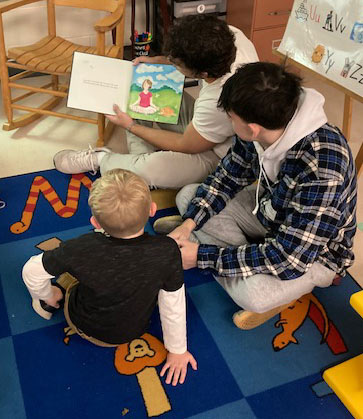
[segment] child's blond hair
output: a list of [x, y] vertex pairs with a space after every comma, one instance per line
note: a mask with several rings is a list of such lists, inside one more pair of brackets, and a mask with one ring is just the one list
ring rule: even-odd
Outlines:
[[93, 183], [88, 201], [93, 215], [105, 231], [112, 236], [117, 237], [125, 237], [136, 234], [144, 227], [148, 220], [150, 211], [151, 201], [151, 196], [149, 188], [145, 181], [137, 175], [127, 170], [119, 169], [114, 169], [107, 172]]

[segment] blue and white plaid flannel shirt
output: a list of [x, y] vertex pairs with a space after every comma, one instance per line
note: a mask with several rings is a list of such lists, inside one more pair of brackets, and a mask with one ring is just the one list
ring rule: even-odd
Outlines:
[[[256, 274], [272, 274], [284, 280], [297, 278], [306, 272], [315, 261], [344, 276], [346, 269], [353, 264], [354, 257], [352, 249], [356, 225], [357, 183], [355, 166], [350, 149], [345, 138], [337, 128], [325, 124], [315, 132], [303, 138], [290, 149], [281, 165], [277, 179], [274, 183], [270, 182], [271, 192], [262, 176], [261, 182], [264, 188], [260, 203], [270, 200], [272, 207], [276, 212], [276, 217], [272, 222], [264, 212], [265, 205], [260, 205], [257, 217], [267, 230], [264, 242], [222, 248], [214, 245], [200, 244], [196, 263], [200, 269], [212, 269], [220, 276], [235, 276], [246, 277]], [[257, 152], [253, 143], [243, 141], [236, 136], [228, 153], [221, 161], [215, 172], [199, 187], [196, 194], [183, 218], [190, 218], [194, 220], [198, 230], [212, 216], [222, 211], [226, 204], [238, 192], [258, 178], [260, 169]]]

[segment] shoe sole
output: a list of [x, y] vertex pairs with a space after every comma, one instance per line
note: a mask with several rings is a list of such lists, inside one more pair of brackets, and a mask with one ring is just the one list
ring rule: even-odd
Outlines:
[[183, 223], [183, 219], [180, 216], [177, 215], [173, 216], [168, 216], [160, 218], [155, 221], [153, 225], [153, 228], [156, 233], [163, 234], [168, 234]]
[[257, 327], [266, 322], [290, 306], [294, 302], [292, 302], [285, 305], [277, 307], [271, 310], [264, 313], [257, 313], [245, 311], [244, 310], [237, 312], [233, 315], [233, 322], [239, 329], [246, 330], [250, 330]]

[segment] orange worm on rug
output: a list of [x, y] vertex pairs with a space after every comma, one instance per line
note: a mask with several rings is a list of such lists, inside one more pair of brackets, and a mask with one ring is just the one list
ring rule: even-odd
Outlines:
[[80, 188], [82, 184], [88, 189], [91, 189], [92, 182], [84, 173], [72, 175], [68, 186], [66, 202], [67, 203], [63, 204], [57, 193], [48, 180], [41, 176], [36, 176], [32, 183], [22, 215], [21, 220], [15, 223], [10, 226], [10, 231], [15, 234], [20, 234], [28, 230], [31, 224], [34, 213], [40, 193], [45, 197], [57, 215], [63, 218], [67, 218], [72, 217], [77, 210], [80, 192]]

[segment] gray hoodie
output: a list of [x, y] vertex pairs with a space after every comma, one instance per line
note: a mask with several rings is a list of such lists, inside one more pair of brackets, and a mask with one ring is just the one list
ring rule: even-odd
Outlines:
[[259, 158], [260, 168], [260, 173], [256, 193], [256, 206], [253, 213], [256, 214], [259, 206], [258, 195], [260, 185], [261, 177], [264, 176], [268, 186], [270, 181], [275, 182], [280, 169], [281, 165], [285, 158], [288, 151], [298, 142], [303, 138], [312, 133], [322, 126], [327, 122], [327, 118], [323, 108], [325, 99], [320, 93], [313, 89], [309, 88], [304, 88], [300, 97], [296, 111], [280, 138], [274, 143], [266, 149], [263, 149], [261, 145], [255, 140], [254, 143]]

